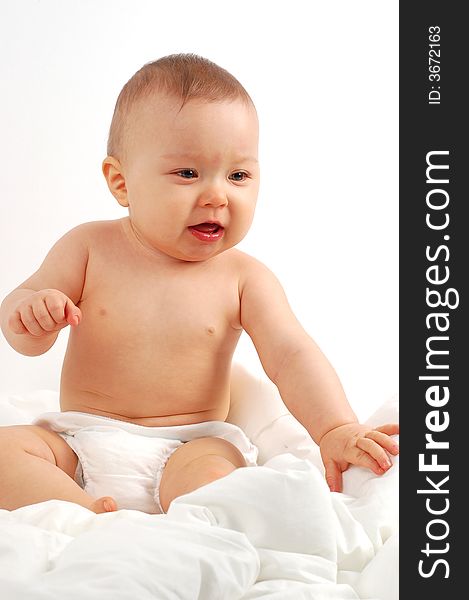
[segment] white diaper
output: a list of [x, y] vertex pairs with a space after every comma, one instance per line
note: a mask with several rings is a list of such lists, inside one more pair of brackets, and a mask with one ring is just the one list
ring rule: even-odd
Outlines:
[[163, 427], [149, 427], [97, 415], [72, 411], [44, 413], [32, 423], [58, 433], [76, 453], [79, 460], [74, 480], [92, 497], [97, 498], [108, 495], [114, 497], [119, 509], [132, 509], [155, 514], [164, 513], [159, 500], [159, 490], [162, 472], [171, 454], [185, 442], [202, 437], [215, 437], [225, 439], [238, 448], [243, 455], [248, 466], [256, 466], [258, 450], [249, 440], [243, 431], [235, 425], [220, 421], [211, 421], [187, 425]]

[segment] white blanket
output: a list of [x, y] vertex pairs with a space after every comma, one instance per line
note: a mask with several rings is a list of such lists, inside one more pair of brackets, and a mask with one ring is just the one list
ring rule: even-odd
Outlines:
[[[249, 600], [354, 599], [397, 600], [397, 464], [385, 475], [378, 477], [363, 469], [351, 468], [345, 475], [346, 494], [330, 493], [319, 469], [310, 462], [287, 453], [271, 458], [263, 466], [239, 469], [228, 476], [173, 501], [167, 515], [152, 515], [130, 510], [98, 515], [72, 503], [53, 500], [7, 512], [0, 509], [0, 598], [15, 600], [43, 599], [156, 600]], [[28, 421], [18, 418], [19, 411], [29, 416], [28, 400], [13, 397], [1, 404], [2, 424]], [[34, 397], [34, 413], [50, 409], [50, 396], [45, 392]]]

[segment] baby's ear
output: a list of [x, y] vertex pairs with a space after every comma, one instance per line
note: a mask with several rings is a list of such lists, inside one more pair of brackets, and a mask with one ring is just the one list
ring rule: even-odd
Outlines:
[[127, 197], [127, 192], [125, 180], [121, 164], [117, 159], [111, 156], [107, 156], [102, 163], [102, 170], [108, 185], [109, 189], [121, 206], [128, 207], [129, 205]]

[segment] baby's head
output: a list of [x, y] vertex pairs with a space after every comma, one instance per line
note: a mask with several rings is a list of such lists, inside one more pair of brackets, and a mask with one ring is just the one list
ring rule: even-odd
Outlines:
[[192, 54], [179, 54], [165, 57], [143, 67], [125, 85], [118, 98], [109, 134], [108, 155], [103, 164], [103, 171], [111, 191], [120, 204], [128, 208], [133, 230], [140, 242], [155, 253], [187, 261], [205, 260], [234, 246], [245, 236], [252, 222], [259, 186], [257, 114], [251, 99], [240, 83], [228, 72], [208, 60]]

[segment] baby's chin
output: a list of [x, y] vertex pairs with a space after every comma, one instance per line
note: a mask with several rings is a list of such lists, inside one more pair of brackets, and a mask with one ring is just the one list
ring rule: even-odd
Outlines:
[[173, 257], [186, 262], [204, 262], [222, 254], [236, 246], [241, 240], [223, 240], [223, 243], [218, 244], [205, 244], [195, 248], [185, 249], [182, 251], [172, 254]]
[[232, 248], [235, 244], [228, 246], [224, 246], [220, 248], [208, 248], [207, 250], [203, 249], [204, 250], [198, 252], [176, 253], [173, 257], [186, 262], [203, 262], [220, 255]]
[[242, 235], [234, 235], [234, 231], [228, 231], [219, 241], [213, 242], [202, 242], [185, 235], [170, 241], [154, 240], [149, 245], [155, 253], [163, 257], [165, 256], [169, 259], [173, 259], [184, 262], [189, 262], [194, 263], [207, 261], [229, 250], [238, 244], [245, 236], [247, 232]]

